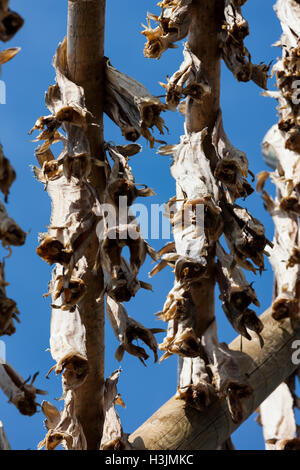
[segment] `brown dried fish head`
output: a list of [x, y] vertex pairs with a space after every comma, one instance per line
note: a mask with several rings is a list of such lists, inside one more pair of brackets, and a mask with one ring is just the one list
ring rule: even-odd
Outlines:
[[177, 261], [175, 265], [175, 272], [176, 280], [183, 282], [181, 283], [186, 283], [198, 281], [200, 279], [205, 275], [207, 267], [207, 263], [204, 257], [198, 260], [186, 257], [180, 257]]
[[64, 245], [58, 240], [54, 237], [44, 234], [42, 236], [42, 240], [40, 244], [36, 250], [36, 253], [49, 264], [51, 265], [55, 263], [64, 264], [68, 264], [70, 261], [72, 256], [72, 252], [66, 251]]

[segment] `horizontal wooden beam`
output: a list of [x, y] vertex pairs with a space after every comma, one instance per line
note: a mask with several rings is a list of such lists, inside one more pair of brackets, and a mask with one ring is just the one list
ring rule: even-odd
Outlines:
[[[226, 401], [217, 399], [206, 409], [201, 412], [187, 405], [181, 400], [173, 397], [132, 434], [129, 439], [134, 449], [161, 450], [213, 450], [225, 442], [240, 424], [234, 424], [231, 418]], [[249, 384], [253, 389], [253, 393], [249, 398], [244, 400], [244, 421], [248, 418], [270, 394], [281, 383], [299, 366], [291, 361], [294, 350], [292, 346], [295, 340], [300, 340], [300, 323], [287, 319], [280, 323], [274, 320], [269, 309], [260, 317], [264, 324], [263, 338], [266, 344], [261, 348], [258, 340], [254, 335], [251, 341], [243, 339], [243, 352], [240, 352], [240, 337], [236, 338], [229, 346], [237, 358], [239, 365]]]

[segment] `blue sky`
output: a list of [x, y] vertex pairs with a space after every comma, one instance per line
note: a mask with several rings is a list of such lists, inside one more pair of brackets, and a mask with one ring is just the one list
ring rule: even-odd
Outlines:
[[[44, 105], [44, 93], [54, 80], [54, 72], [51, 63], [57, 44], [66, 35], [67, 2], [59, 0], [44, 0], [40, 2], [32, 0], [11, 0], [11, 7], [25, 18], [25, 26], [7, 46], [19, 46], [23, 49], [14, 60], [3, 67], [2, 77], [7, 87], [7, 105], [0, 105], [0, 138], [6, 155], [12, 162], [17, 172], [17, 179], [12, 188], [8, 208], [9, 213], [29, 233], [24, 247], [14, 249], [11, 257], [6, 263], [6, 275], [9, 282], [8, 295], [17, 301], [22, 321], [13, 337], [4, 338], [7, 348], [7, 360], [25, 377], [39, 370], [38, 387], [48, 391], [47, 399], [62, 408], [62, 403], [54, 401], [61, 396], [61, 379], [52, 375], [48, 381], [44, 376], [54, 363], [48, 351], [50, 314], [49, 302], [43, 298], [50, 275], [50, 268], [35, 254], [38, 233], [44, 231], [49, 221], [50, 201], [42, 186], [33, 179], [30, 165], [35, 163], [34, 146], [28, 133], [38, 117], [47, 112]], [[182, 43], [177, 49], [166, 51], [159, 61], [144, 59], [143, 54], [144, 38], [140, 33], [147, 11], [158, 12], [155, 0], [107, 0], [107, 11], [105, 54], [110, 58], [113, 65], [141, 82], [156, 96], [164, 93], [158, 83], [177, 69], [182, 59]], [[222, 69], [222, 92], [221, 103], [226, 132], [234, 145], [247, 153], [252, 172], [256, 174], [266, 168], [261, 155], [261, 142], [265, 133], [277, 121], [275, 101], [261, 96], [259, 88], [253, 84], [238, 83], [224, 65]], [[148, 361], [148, 367], [144, 368], [136, 358], [126, 355], [122, 363], [123, 372], [119, 381], [119, 390], [127, 406], [125, 410], [119, 410], [125, 432], [132, 432], [174, 393], [176, 388], [176, 358], [171, 358], [159, 365], [153, 363], [152, 356]], [[273, 9], [273, 0], [250, 0], [243, 9], [250, 26], [250, 36], [246, 41], [254, 63], [276, 61], [280, 51], [271, 46], [280, 36], [280, 26]], [[137, 182], [146, 184], [154, 189], [157, 195], [147, 202], [162, 204], [175, 194], [175, 184], [169, 173], [170, 158], [157, 156], [156, 150], [150, 150], [143, 140], [143, 153], [132, 159], [131, 164]], [[8, 404], [5, 396], [0, 392], [0, 418], [3, 422], [13, 449], [34, 449], [44, 435], [43, 416], [39, 413], [30, 418], [21, 416], [13, 406]], [[167, 269], [153, 279], [153, 293], [142, 291], [127, 305], [129, 314], [149, 327], [166, 327], [153, 316], [162, 306], [167, 293], [172, 286], [174, 275]], [[262, 434], [253, 414], [233, 435], [233, 440], [238, 449], [263, 449]], [[260, 276], [248, 278], [254, 283], [261, 305], [258, 313], [262, 313], [270, 304], [272, 292], [272, 271], [267, 261], [266, 271]], [[264, 209], [260, 197], [254, 194], [247, 199], [246, 205], [253, 215], [264, 222], [268, 237], [272, 239], [273, 230], [272, 221]], [[163, 115], [170, 132], [164, 139], [171, 144], [177, 143], [183, 131], [183, 118], [177, 113], [169, 112]], [[106, 329], [106, 376], [119, 366], [113, 355], [118, 345], [107, 324]], [[220, 339], [229, 342], [236, 336], [217, 302], [216, 307]], [[105, 139], [124, 144], [119, 128], [105, 118]], [[152, 263], [148, 259], [139, 276], [146, 281]], [[158, 240], [148, 241], [157, 249], [164, 244]]]

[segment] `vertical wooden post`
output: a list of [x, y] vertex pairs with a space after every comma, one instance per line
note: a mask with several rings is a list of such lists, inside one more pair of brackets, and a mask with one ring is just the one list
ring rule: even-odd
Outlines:
[[[91, 157], [103, 160], [103, 101], [104, 79], [104, 38], [105, 16], [105, 0], [68, 0], [68, 9], [67, 61], [70, 79], [84, 88], [87, 109], [92, 113], [87, 134], [91, 150]], [[94, 243], [90, 244], [86, 257], [89, 267], [84, 280], [88, 288], [86, 296], [80, 304], [80, 311], [83, 323], [86, 329], [87, 352], [89, 367], [89, 374], [87, 380], [78, 391], [76, 404], [78, 417], [82, 425], [87, 441], [87, 450], [94, 450], [99, 449], [103, 424], [103, 415], [104, 359], [105, 349], [104, 340], [104, 301], [96, 302], [97, 294], [101, 289], [101, 271], [96, 276], [93, 272], [98, 246], [95, 235]], [[105, 187], [105, 175], [103, 169], [94, 167], [90, 178], [98, 193], [100, 200]]]

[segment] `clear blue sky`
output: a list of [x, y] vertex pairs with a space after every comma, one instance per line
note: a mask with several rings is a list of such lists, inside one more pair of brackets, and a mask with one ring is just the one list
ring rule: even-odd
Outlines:
[[[47, 399], [61, 408], [62, 403], [54, 401], [61, 396], [61, 379], [52, 375], [48, 381], [44, 376], [54, 363], [48, 351], [50, 314], [49, 301], [43, 299], [50, 276], [50, 268], [35, 253], [38, 233], [44, 231], [49, 221], [50, 201], [42, 187], [32, 176], [30, 165], [35, 163], [34, 150], [36, 144], [31, 142], [28, 132], [38, 117], [47, 112], [44, 105], [44, 93], [54, 80], [54, 72], [51, 63], [57, 44], [66, 35], [67, 1], [55, 0], [36, 1], [32, 0], [11, 0], [11, 7], [23, 15], [25, 26], [7, 46], [21, 46], [22, 51], [14, 60], [3, 67], [2, 79], [7, 83], [7, 105], [0, 105], [1, 122], [0, 137], [6, 155], [12, 162], [17, 172], [17, 179], [12, 188], [8, 210], [26, 231], [30, 231], [25, 247], [13, 249], [13, 254], [6, 264], [7, 279], [10, 283], [7, 294], [16, 300], [21, 314], [21, 322], [12, 338], [4, 337], [7, 345], [7, 359], [25, 378], [37, 371], [41, 372], [37, 382], [38, 387], [48, 391]], [[147, 11], [158, 12], [155, 0], [107, 0], [106, 42], [105, 50], [113, 65], [141, 82], [156, 96], [164, 93], [158, 83], [177, 69], [182, 59], [182, 44], [178, 49], [166, 51], [159, 61], [148, 60], [143, 57], [144, 38], [140, 33]], [[225, 129], [233, 144], [247, 153], [251, 171], [255, 174], [267, 168], [262, 159], [260, 147], [264, 133], [277, 121], [275, 101], [262, 97], [259, 88], [253, 84], [239, 84], [224, 66], [222, 70], [222, 105]], [[136, 358], [126, 355], [122, 363], [123, 372], [119, 381], [119, 390], [127, 406], [125, 410], [119, 410], [125, 432], [132, 432], [174, 393], [176, 388], [176, 358], [171, 358], [160, 365], [154, 364], [151, 356], [145, 369]], [[250, 37], [245, 41], [255, 63], [275, 61], [281, 51], [270, 46], [280, 37], [280, 25], [273, 11], [273, 0], [250, 0], [243, 9], [250, 26]], [[131, 160], [136, 181], [154, 188], [157, 195], [149, 201], [161, 204], [174, 195], [175, 186], [169, 172], [170, 158], [159, 156], [142, 141], [144, 152]], [[19, 415], [14, 405], [9, 405], [5, 396], [0, 392], [0, 418], [3, 422], [13, 449], [35, 449], [38, 442], [44, 437], [43, 416], [39, 413], [30, 418]], [[166, 326], [155, 319], [154, 314], [161, 309], [166, 295], [172, 285], [173, 275], [167, 269], [153, 280], [154, 293], [140, 292], [128, 306], [129, 314], [149, 327]], [[238, 449], [263, 449], [262, 433], [255, 421], [255, 416], [251, 416], [232, 437]], [[270, 305], [272, 292], [272, 273], [269, 263], [263, 275], [252, 279], [261, 303], [260, 314]], [[272, 238], [273, 230], [272, 223], [258, 195], [251, 195], [245, 203], [253, 215], [264, 222], [268, 237]], [[183, 131], [183, 118], [178, 114], [167, 112], [164, 117], [170, 132], [165, 138], [170, 144], [177, 143]], [[107, 324], [106, 353], [106, 376], [119, 366], [114, 357], [117, 343]], [[229, 342], [236, 336], [217, 302], [216, 309], [220, 339]], [[123, 143], [119, 129], [105, 118], [105, 139]], [[146, 280], [151, 264], [149, 260], [143, 269], [140, 277]], [[156, 249], [164, 244], [158, 240], [149, 240]]]

